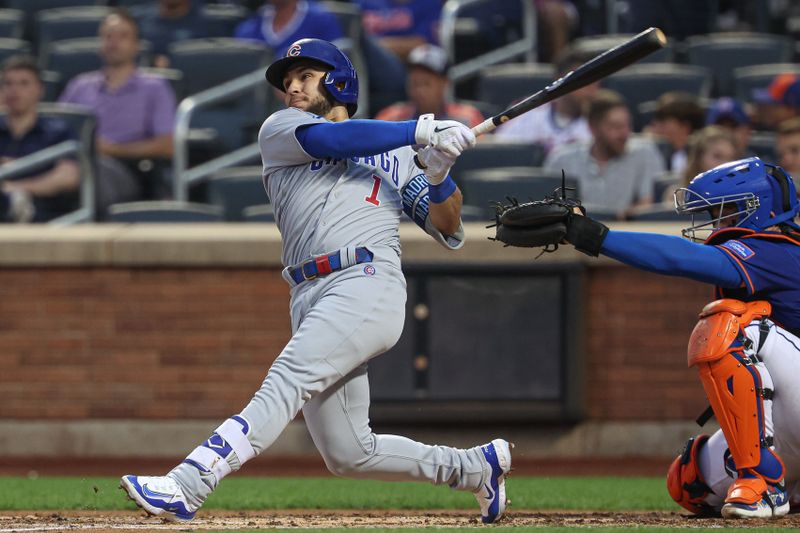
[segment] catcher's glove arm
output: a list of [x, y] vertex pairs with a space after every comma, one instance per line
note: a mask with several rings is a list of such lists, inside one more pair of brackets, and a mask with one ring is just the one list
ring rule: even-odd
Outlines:
[[571, 244], [578, 250], [590, 256], [598, 256], [608, 230], [605, 225], [585, 216], [585, 210], [577, 200], [560, 197], [556, 193], [543, 200], [520, 203], [513, 199], [509, 205], [496, 204], [496, 234], [493, 239], [504, 243], [508, 246], [525, 247], [544, 247], [544, 251], [549, 252], [555, 251], [559, 244]]

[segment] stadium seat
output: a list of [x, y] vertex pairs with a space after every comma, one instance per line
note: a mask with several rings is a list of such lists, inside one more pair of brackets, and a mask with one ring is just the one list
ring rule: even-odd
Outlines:
[[[185, 96], [190, 96], [266, 67], [272, 56], [268, 48], [258, 43], [228, 38], [211, 38], [190, 40], [174, 43], [168, 48], [172, 68], [179, 70], [183, 73], [183, 87]], [[255, 96], [239, 97], [212, 107], [202, 109], [195, 114], [191, 126], [193, 128], [211, 128], [216, 131], [220, 151], [229, 151], [243, 146], [251, 141], [252, 130], [259, 127], [265, 117], [266, 83], [261, 88], [254, 90]]]
[[262, 166], [249, 166], [247, 167], [234, 167], [225, 169], [212, 176], [206, 184], [208, 203], [222, 207], [226, 221], [241, 221], [243, 217], [243, 211], [246, 207], [263, 204], [268, 202], [262, 178]]
[[793, 41], [788, 37], [768, 34], [748, 33], [721, 33], [711, 35], [689, 37], [686, 42], [686, 52], [689, 64], [704, 67], [712, 72], [714, 79], [714, 95], [734, 95], [734, 69], [747, 66], [791, 61], [793, 52]]
[[0, 63], [11, 56], [22, 54], [28, 55], [31, 54], [31, 46], [27, 41], [13, 38], [0, 38]]
[[88, 6], [106, 5], [108, 2], [104, 0], [5, 0], [5, 7], [21, 10], [24, 15], [24, 22], [23, 37], [34, 42], [36, 41], [35, 30], [35, 15], [42, 10]]
[[668, 202], [672, 201], [671, 196], [665, 197], [668, 191], [673, 190], [679, 186], [680, 182], [680, 177], [672, 173], [668, 173], [654, 181], [653, 197], [656, 202], [663, 201]]
[[98, 29], [103, 19], [112, 10], [108, 7], [96, 6], [86, 6], [84, 7], [77, 7], [50, 9], [41, 11], [36, 14], [36, 45], [37, 53], [41, 56], [51, 42], [69, 39], [94, 37], [98, 36]]
[[[491, 217], [494, 212], [492, 202], [508, 203], [508, 197], [515, 198], [521, 202], [536, 199], [540, 199], [552, 194], [561, 187], [562, 179], [560, 172], [549, 171], [536, 167], [510, 167], [506, 168], [474, 170], [464, 173], [461, 178], [460, 185], [464, 198], [464, 204], [482, 209], [485, 217]], [[575, 178], [566, 178], [566, 186], [577, 188]], [[566, 196], [573, 198], [578, 194], [577, 190], [570, 190]]]
[[207, 26], [210, 32], [208, 37], [228, 37], [232, 36], [237, 25], [247, 17], [247, 11], [242, 5], [224, 4], [208, 4], [202, 7], [202, 17], [212, 23]]
[[122, 223], [183, 223], [206, 222], [219, 222], [223, 220], [221, 207], [195, 203], [171, 201], [144, 201], [115, 204], [108, 208], [108, 221]]
[[502, 109], [506, 109], [511, 103], [528, 96], [541, 89], [554, 80], [555, 74], [555, 68], [552, 64], [526, 63], [518, 64], [503, 64], [486, 67], [480, 73], [478, 83], [478, 99], [489, 103]]
[[16, 9], [0, 9], [0, 38], [4, 38], [21, 39], [23, 36], [23, 31], [24, 15], [23, 11]]
[[245, 208], [242, 213], [242, 220], [245, 222], [275, 222], [275, 218], [273, 206], [270, 204], [266, 204], [262, 205], [255, 205]]
[[697, 95], [700, 99], [709, 97], [711, 86], [711, 80], [710, 73], [707, 69], [695, 66], [663, 63], [654, 63], [650, 64], [633, 65], [603, 80], [603, 87], [619, 92], [626, 100], [634, 116], [634, 127], [636, 131], [640, 131], [642, 126], [639, 114], [640, 104], [650, 101], [654, 101], [665, 92], [676, 91], [682, 91]]
[[[57, 72], [60, 76], [59, 94], [73, 77], [79, 74], [99, 69], [103, 66], [98, 52], [100, 45], [100, 40], [96, 37], [69, 39], [51, 42], [44, 53], [40, 58], [40, 67]], [[150, 49], [150, 43], [146, 41], [140, 41], [140, 63], [145, 64], [149, 63]]]
[[794, 63], [772, 63], [735, 68], [733, 72], [734, 96], [741, 102], [753, 102], [753, 90], [767, 88], [775, 76], [786, 73], [790, 73], [800, 75], [800, 64]]
[[491, 141], [487, 139], [480, 142], [474, 147], [463, 152], [451, 169], [451, 174], [456, 181], [460, 183], [460, 177], [463, 173], [479, 169], [507, 167], [534, 167], [541, 166], [545, 157], [544, 147], [538, 144], [501, 142], [497, 141]]
[[361, 9], [354, 3], [326, 0], [318, 2], [322, 8], [335, 15], [341, 26], [343, 33], [354, 42], [359, 43], [363, 33]]
[[[596, 56], [632, 38], [636, 34], [604, 34], [606, 35], [586, 36], [577, 38], [572, 41], [570, 47], [577, 52]], [[675, 49], [673, 41], [669, 40], [663, 48], [639, 60], [639, 63], [672, 63], [675, 59]]]

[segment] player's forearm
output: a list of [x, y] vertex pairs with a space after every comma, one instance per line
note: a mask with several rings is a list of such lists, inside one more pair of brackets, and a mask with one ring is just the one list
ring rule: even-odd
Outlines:
[[460, 191], [457, 187], [455, 190], [447, 199], [440, 203], [431, 202], [429, 209], [430, 220], [434, 227], [444, 235], [452, 235], [457, 232], [461, 221], [460, 217], [463, 198]]
[[656, 234], [615, 231], [611, 230], [606, 236], [601, 249], [602, 254], [637, 268], [667, 275], [680, 276], [725, 287], [739, 287], [742, 282], [740, 273], [733, 265], [724, 252], [714, 247], [690, 242], [679, 237]]
[[404, 146], [415, 144], [415, 135], [416, 121], [391, 122], [372, 120], [348, 120], [343, 122], [314, 124], [298, 128], [295, 134], [302, 148], [310, 155], [317, 158], [333, 157], [337, 158], [362, 157], [378, 154]]

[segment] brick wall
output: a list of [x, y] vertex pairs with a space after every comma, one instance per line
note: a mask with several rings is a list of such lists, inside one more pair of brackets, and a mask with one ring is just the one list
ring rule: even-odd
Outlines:
[[[0, 418], [68, 420], [91, 418], [178, 419], [222, 419], [242, 408], [260, 384], [271, 362], [289, 338], [288, 289], [276, 269], [60, 268], [6, 269], [0, 272]], [[623, 420], [684, 419], [697, 415], [705, 405], [696, 373], [686, 368], [684, 351], [698, 311], [711, 297], [708, 286], [639, 272], [621, 266], [602, 266], [589, 270], [586, 303], [587, 415], [593, 419]]]

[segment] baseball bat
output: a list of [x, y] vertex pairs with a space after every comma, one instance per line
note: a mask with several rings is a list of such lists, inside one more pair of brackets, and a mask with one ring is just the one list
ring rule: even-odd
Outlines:
[[663, 47], [667, 41], [665, 35], [660, 29], [652, 27], [643, 31], [629, 40], [604, 52], [553, 82], [546, 87], [500, 113], [475, 126], [472, 130], [475, 135], [491, 132], [498, 126], [503, 123], [568, 93], [572, 92], [616, 72]]

